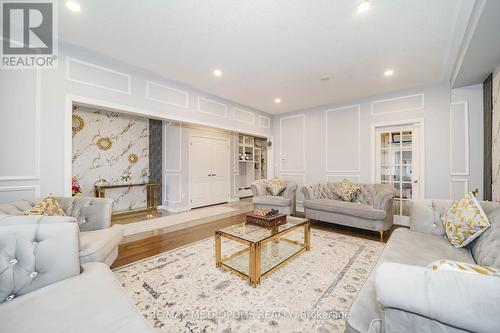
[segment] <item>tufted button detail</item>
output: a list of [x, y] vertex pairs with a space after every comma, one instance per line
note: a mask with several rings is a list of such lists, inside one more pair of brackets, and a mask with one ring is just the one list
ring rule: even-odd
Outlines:
[[10, 295], [6, 298], [6, 301], [11, 301], [14, 297], [15, 299], [15, 295], [12, 294]]
[[436, 223], [433, 223], [432, 227], [433, 225], [433, 228], [435, 228], [437, 227]]
[[30, 275], [31, 278], [35, 278], [38, 274], [37, 272], [32, 272]]
[[18, 263], [18, 260], [14, 258], [15, 259], [12, 259], [8, 262], [12, 265], [14, 265]]
[[32, 243], [35, 247], [36, 246], [39, 244], [37, 241], [33, 241]]

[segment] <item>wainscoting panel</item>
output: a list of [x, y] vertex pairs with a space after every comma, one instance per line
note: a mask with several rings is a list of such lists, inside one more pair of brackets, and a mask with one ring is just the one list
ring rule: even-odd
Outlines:
[[148, 81], [146, 83], [146, 99], [158, 102], [180, 107], [187, 108], [189, 103], [189, 96], [187, 92], [182, 90], [170, 87], [160, 84]]
[[452, 178], [451, 180], [450, 178], [450, 199], [455, 200], [457, 200], [463, 197], [469, 190], [469, 183], [468, 179], [456, 179]]
[[114, 70], [87, 62], [68, 57], [66, 59], [66, 79], [70, 81], [91, 86], [108, 90], [127, 94], [131, 94], [131, 76]]
[[424, 94], [417, 94], [411, 95], [398, 97], [394, 98], [375, 101], [371, 102], [371, 115], [377, 115], [391, 113], [409, 111], [423, 109], [424, 107]]
[[204, 113], [212, 115], [226, 118], [227, 116], [227, 105], [222, 103], [217, 102], [212, 100], [201, 97], [198, 97], [198, 108], [197, 106], [198, 111]]
[[271, 125], [271, 118], [265, 116], [259, 115], [258, 120], [259, 118], [259, 127], [269, 129]]
[[253, 125], [255, 124], [255, 114], [252, 112], [248, 111], [238, 108], [233, 108], [233, 119], [239, 122], [245, 123]]
[[327, 172], [354, 173], [359, 172], [360, 168], [360, 105], [355, 105], [334, 109], [326, 111], [326, 150], [325, 154], [326, 158], [326, 168]]
[[352, 182], [356, 183], [360, 183], [360, 175], [348, 174], [332, 174], [326, 176], [326, 181], [329, 182], [340, 182], [344, 179], [346, 179]]
[[40, 135], [39, 122], [40, 118], [39, 91], [40, 86], [39, 74], [35, 71], [23, 71], [15, 70], [11, 71], [5, 70], [0, 74], [0, 98], [4, 110], [0, 111], [1, 115], [0, 126], [0, 132], [2, 136], [0, 143], [1, 160], [0, 167], [0, 181], [5, 180], [33, 180], [39, 178], [39, 151]]
[[30, 200], [34, 201], [40, 197], [40, 187], [37, 185], [22, 185], [18, 186], [4, 186], [0, 187], [0, 203], [5, 203], [17, 201], [22, 200]]
[[165, 174], [164, 188], [165, 202], [170, 203], [178, 203], [182, 202], [182, 174]]
[[305, 115], [303, 114], [280, 118], [280, 170], [284, 172], [303, 172], [305, 168]]
[[468, 104], [465, 100], [464, 102], [451, 103], [450, 108], [450, 163], [451, 175], [455, 176], [459, 175], [464, 176], [469, 176], [469, 127]]

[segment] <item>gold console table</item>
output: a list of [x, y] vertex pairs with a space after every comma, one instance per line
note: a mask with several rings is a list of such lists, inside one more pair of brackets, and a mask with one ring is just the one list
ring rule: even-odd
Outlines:
[[152, 212], [157, 210], [157, 185], [154, 183], [133, 183], [127, 184], [126, 183], [122, 184], [96, 185], [94, 185], [95, 196], [99, 198], [105, 198], [106, 190], [109, 189], [139, 187], [145, 186], [147, 190], [147, 195], [146, 206], [145, 208], [130, 210], [126, 211], [116, 212], [111, 215], [116, 216], [121, 216], [139, 213], [146, 212]]

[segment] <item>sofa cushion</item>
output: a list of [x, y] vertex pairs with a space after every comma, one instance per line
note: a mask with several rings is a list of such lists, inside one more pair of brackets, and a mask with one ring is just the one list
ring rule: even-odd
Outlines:
[[133, 302], [109, 268], [101, 263], [89, 263], [83, 265], [83, 273], [74, 277], [55, 283], [13, 300], [0, 306], [0, 320], [1, 332], [35, 332], [42, 333], [71, 332], [75, 333], [94, 332], [153, 332], [152, 328], [135, 307]]
[[80, 260], [82, 263], [99, 261], [97, 262], [104, 262], [105, 260], [119, 244], [123, 235], [123, 226], [119, 224], [116, 224], [109, 228], [99, 230], [83, 232], [80, 233]]
[[386, 214], [384, 210], [378, 210], [373, 208], [372, 206], [364, 205], [352, 202], [348, 202], [339, 200], [319, 199], [312, 200], [304, 200], [304, 206], [305, 208], [336, 213], [369, 219], [377, 220], [384, 219]]
[[267, 195], [268, 196], [263, 196], [253, 197], [253, 200], [252, 200], [254, 204], [267, 205], [278, 206], [287, 207], [291, 205], [291, 200], [292, 199], [283, 197]]
[[500, 270], [500, 204], [492, 202], [481, 202], [481, 206], [488, 218], [491, 225], [482, 235], [469, 245], [471, 248], [473, 257], [479, 265], [493, 267]]
[[0, 214], [5, 215], [22, 215], [25, 211], [29, 211], [33, 206], [34, 203], [26, 200], [23, 200], [19, 201], [9, 203], [1, 204], [0, 205]]
[[[450, 245], [445, 237], [441, 236], [436, 236], [418, 232], [414, 232], [404, 228], [398, 228], [392, 234], [377, 264], [377, 266], [384, 262], [393, 262], [424, 267], [436, 260], [445, 259], [453, 260], [468, 263], [475, 263], [467, 248], [455, 248]], [[380, 327], [381, 311], [380, 305], [378, 302], [375, 287], [375, 275], [376, 269], [374, 269], [358, 294], [349, 311], [349, 317], [346, 324], [346, 332], [380, 332], [380, 330], [369, 326], [375, 326]]]

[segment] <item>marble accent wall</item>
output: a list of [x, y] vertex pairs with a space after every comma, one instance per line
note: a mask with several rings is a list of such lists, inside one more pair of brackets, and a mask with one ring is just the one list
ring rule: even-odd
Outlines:
[[493, 78], [492, 82], [493, 92], [492, 97], [493, 97], [492, 120], [492, 197], [493, 201], [500, 201], [500, 64], [499, 64], [493, 74]]
[[[72, 173], [79, 181], [82, 188], [81, 196], [95, 196], [93, 186], [99, 177], [106, 179], [109, 183], [118, 184], [125, 183], [119, 179], [124, 172], [131, 172], [132, 178], [128, 183], [147, 182], [149, 175], [149, 120], [146, 118], [130, 116], [125, 114], [82, 107], [78, 107], [73, 113], [83, 119], [85, 125], [80, 131], [73, 135], [72, 148]], [[113, 212], [146, 207], [146, 189], [141, 187], [108, 189], [106, 195], [114, 200]], [[98, 139], [104, 136], [110, 137], [113, 146], [107, 150], [100, 149], [96, 144]], [[130, 154], [138, 155], [138, 161], [134, 164], [129, 162], [128, 158]]]

